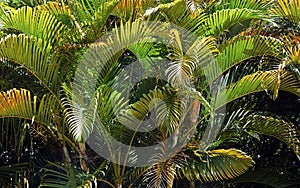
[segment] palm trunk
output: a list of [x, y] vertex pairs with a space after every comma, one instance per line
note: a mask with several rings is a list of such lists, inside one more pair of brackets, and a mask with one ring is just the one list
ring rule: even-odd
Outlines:
[[88, 169], [87, 160], [86, 149], [85, 144], [86, 143], [83, 142], [79, 143], [79, 151], [80, 163], [82, 170], [86, 171], [90, 170]]

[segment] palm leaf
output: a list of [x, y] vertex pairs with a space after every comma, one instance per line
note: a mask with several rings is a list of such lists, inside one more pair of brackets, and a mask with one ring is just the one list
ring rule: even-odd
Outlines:
[[287, 188], [298, 187], [300, 184], [299, 180], [293, 181], [290, 176], [281, 174], [275, 169], [270, 168], [266, 169], [265, 168], [261, 168], [261, 169], [252, 170], [247, 172], [231, 182], [235, 183], [233, 184], [246, 183], [257, 183], [270, 186], [272, 187], [281, 188]]
[[140, 17], [144, 14], [144, 9], [145, 11], [146, 6], [149, 7], [156, 4], [157, 3], [153, 1], [139, 0], [120, 0], [120, 1], [115, 8], [112, 13], [112, 14], [122, 18], [124, 20], [134, 19]]
[[223, 2], [215, 6], [217, 10], [228, 9], [241, 8], [245, 8], [249, 9], [262, 11], [267, 14], [271, 7], [274, 2], [266, 0], [224, 0], [226, 1], [221, 1]]
[[176, 174], [176, 169], [182, 167], [187, 163], [186, 158], [186, 157], [182, 151], [180, 151], [169, 156], [165, 145], [161, 144], [157, 149], [159, 150], [151, 159], [154, 164], [150, 166], [147, 172], [144, 177], [144, 181], [148, 182], [147, 188], [163, 188], [172, 187], [173, 183], [174, 178], [175, 180]]
[[63, 188], [76, 187], [80, 185], [80, 184], [74, 173], [74, 169], [71, 168], [74, 168], [68, 165], [64, 165], [52, 163], [49, 164], [53, 167], [52, 168], [48, 167], [49, 168], [43, 168], [44, 173], [43, 173], [39, 187], [44, 187]]
[[260, 134], [268, 135], [280, 140], [285, 143], [290, 147], [291, 147], [299, 159], [300, 161], [300, 135], [295, 125], [286, 121], [268, 116], [261, 115], [257, 114], [259, 115], [250, 115], [241, 119], [241, 121], [243, 128], [249, 132], [254, 132]]
[[99, 1], [75, 0], [77, 1], [72, 1], [67, 4], [74, 13], [74, 16], [79, 24], [80, 24], [82, 28], [87, 28], [82, 32], [84, 32], [86, 37], [88, 37], [88, 41], [95, 42], [98, 37], [100, 36], [102, 28], [104, 26], [107, 19], [112, 12], [116, 5], [118, 4], [119, 0], [107, 1], [108, 0], [103, 1]]
[[9, 28], [15, 29], [30, 36], [31, 35], [53, 44], [53, 43], [63, 39], [64, 36], [63, 31], [65, 26], [56, 19], [53, 15], [48, 13], [49, 12], [39, 10], [35, 8], [27, 7], [25, 6], [15, 11], [6, 13], [5, 16], [0, 17], [0, 21], [1, 21], [4, 27]]
[[24, 163], [20, 164], [16, 164], [4, 166], [0, 166], [0, 185], [7, 184], [11, 183], [11, 178], [16, 175], [16, 173], [24, 171], [28, 168], [28, 164]]
[[246, 172], [249, 168], [253, 166], [254, 162], [251, 157], [247, 156], [246, 154], [239, 150], [233, 149], [219, 149], [217, 150], [213, 150], [202, 153], [199, 153], [199, 151], [194, 151], [195, 155], [193, 158], [195, 160], [189, 160], [187, 165], [177, 170], [179, 177], [183, 178], [187, 178], [189, 181], [198, 180], [202, 182], [206, 182], [217, 181], [223, 180], [232, 179]]
[[59, 106], [56, 100], [53, 96], [44, 96], [39, 102], [37, 97], [31, 97], [31, 93], [27, 90], [23, 89], [18, 90], [14, 89], [7, 92], [1, 92], [0, 97], [1, 104], [0, 105], [0, 118], [19, 118], [31, 121], [31, 124], [35, 122], [44, 125], [45, 129], [52, 130], [50, 126], [54, 119], [58, 118], [58, 110]]
[[[237, 82], [228, 86], [219, 93], [215, 102], [215, 108], [219, 108], [232, 101], [239, 98], [252, 93], [264, 91], [273, 91], [276, 85], [277, 81], [278, 74], [277, 76], [277, 71], [267, 71], [263, 72], [259, 70], [258, 72], [245, 76]], [[281, 76], [281, 80], [279, 90], [287, 91], [296, 95], [299, 96], [299, 81], [295, 78], [293, 74], [289, 72], [284, 72]]]
[[210, 29], [205, 33], [208, 35], [213, 35], [217, 38], [222, 32], [226, 32], [231, 27], [237, 24], [247, 20], [256, 20], [260, 19], [264, 17], [263, 13], [258, 12], [258, 11], [245, 8], [237, 8], [233, 9], [227, 9], [219, 10], [217, 11], [212, 14], [208, 15], [207, 25], [208, 25]]
[[217, 64], [214, 66], [210, 64], [204, 67], [201, 67], [203, 70], [209, 83], [210, 83], [218, 77], [223, 74], [227, 71], [249, 59], [254, 58], [267, 56], [280, 57], [283, 51], [283, 44], [277, 39], [271, 37], [257, 36], [251, 37], [247, 36], [238, 36], [228, 41], [224, 44], [219, 46], [220, 54], [216, 58]]
[[[80, 38], [84, 38], [85, 34], [82, 27], [81, 26], [76, 19], [73, 12], [72, 11], [64, 2], [59, 3], [57, 2], [46, 2], [48, 3], [38, 6], [37, 8], [50, 13], [50, 14], [54, 15], [56, 19], [63, 23], [64, 25], [68, 26], [69, 31], [65, 34], [68, 35], [73, 35], [74, 37], [74, 31], [78, 31]], [[75, 37], [77, 33], [78, 32], [75, 32]]]
[[278, 15], [284, 18], [286, 18], [292, 21], [297, 24], [299, 23], [300, 19], [300, 11], [299, 13], [300, 1], [298, 0], [278, 0], [276, 3], [274, 9], [273, 7], [273, 12]]
[[27, 71], [37, 78], [46, 89], [53, 94], [58, 91], [59, 79], [59, 74], [60, 56], [53, 52], [52, 46], [44, 40], [33, 37], [26, 36], [21, 34], [22, 35], [10, 35], [0, 40], [0, 59], [5, 60], [9, 60], [17, 64], [22, 66], [27, 69]]
[[210, 37], [201, 37], [197, 38], [190, 46], [186, 46], [186, 44], [181, 43], [185, 40], [184, 37], [186, 36], [181, 36], [177, 30], [173, 30], [173, 39], [171, 39], [171, 44], [173, 44], [173, 51], [171, 51], [170, 56], [172, 62], [166, 71], [167, 76], [170, 83], [175, 85], [180, 84], [181, 86], [185, 86], [190, 85], [192, 80], [195, 75], [195, 71], [201, 67], [210, 63], [214, 58], [214, 53], [217, 51], [214, 38]]

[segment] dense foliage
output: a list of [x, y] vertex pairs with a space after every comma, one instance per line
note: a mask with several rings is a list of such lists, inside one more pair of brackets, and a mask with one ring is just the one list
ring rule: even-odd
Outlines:
[[[207, 187], [300, 187], [300, 98], [300, 37], [300, 0], [279, 0], [275, 1], [259, 0], [111, 0], [29, 1], [9, 0], [0, 2], [0, 88], [0, 186], [7, 187]], [[110, 140], [98, 133], [105, 132], [131, 148], [157, 146], [149, 164], [143, 167], [136, 165], [141, 158], [137, 150], [108, 152], [110, 160], [101, 156], [102, 151], [116, 151]], [[173, 135], [172, 146], [166, 140]], [[96, 144], [88, 143], [92, 136]], [[91, 145], [99, 147], [101, 152], [95, 150]], [[140, 79], [140, 72], [148, 75]], [[139, 133], [140, 129], [151, 130]], [[177, 152], [169, 153], [170, 148]]]

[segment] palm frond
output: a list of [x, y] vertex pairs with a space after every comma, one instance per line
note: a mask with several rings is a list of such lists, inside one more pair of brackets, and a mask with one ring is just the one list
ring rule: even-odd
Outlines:
[[53, 96], [45, 96], [40, 100], [37, 99], [37, 97], [31, 97], [30, 91], [23, 89], [18, 90], [14, 89], [6, 92], [1, 92], [0, 97], [1, 104], [0, 105], [0, 118], [19, 118], [27, 120], [33, 123], [35, 122], [45, 126], [46, 130], [47, 129], [53, 130], [50, 126], [54, 120], [58, 118], [58, 110], [59, 106], [56, 100]]
[[111, 14], [113, 10], [119, 2], [119, 0], [105, 1], [87, 1], [77, 0], [75, 1], [69, 2], [68, 5], [75, 15], [74, 15], [79, 24], [84, 28], [86, 28], [84, 31], [86, 37], [88, 37], [88, 41], [95, 42], [100, 35], [104, 25], [107, 19]]
[[44, 187], [63, 188], [76, 187], [80, 185], [79, 179], [75, 176], [74, 169], [70, 169], [70, 168], [74, 168], [68, 165], [60, 164], [50, 163], [51, 166], [43, 169], [44, 172], [41, 178], [41, 182], [39, 186], [40, 187]]
[[272, 6], [274, 2], [266, 0], [224, 0], [226, 1], [221, 1], [223, 2], [219, 4], [214, 7], [218, 10], [225, 9], [244, 8], [261, 11], [265, 12], [267, 15], [267, 13], [270, 9]]
[[176, 175], [176, 169], [182, 167], [187, 163], [185, 154], [181, 151], [180, 151], [169, 156], [168, 155], [164, 144], [161, 144], [159, 148], [157, 148], [157, 149], [161, 150], [157, 152], [151, 159], [154, 164], [150, 166], [147, 172], [144, 177], [144, 181], [148, 182], [147, 188], [163, 188], [172, 187], [174, 179], [175, 179]]
[[225, 32], [233, 26], [247, 20], [256, 20], [260, 19], [264, 17], [263, 13], [258, 12], [258, 11], [245, 8], [236, 8], [234, 9], [225, 9], [219, 10], [208, 16], [207, 25], [208, 25], [210, 29], [205, 33], [208, 35], [212, 35], [216, 37], [217, 37], [223, 32]]
[[68, 26], [69, 31], [66, 30], [68, 29], [65, 29], [67, 33], [65, 34], [74, 35], [74, 30], [77, 31], [81, 39], [82, 38], [85, 36], [83, 29], [76, 19], [73, 12], [72, 11], [64, 2], [59, 3], [57, 2], [48, 2], [45, 4], [41, 5], [36, 8], [39, 9], [40, 9], [54, 15], [56, 19], [63, 23], [64, 25]]
[[195, 157], [194, 155], [193, 160], [189, 160], [187, 165], [177, 170], [179, 177], [183, 178], [187, 178], [189, 181], [198, 180], [202, 182], [208, 182], [224, 180], [231, 179], [237, 177], [245, 172], [253, 166], [254, 162], [251, 157], [247, 156], [244, 152], [236, 149], [219, 149], [217, 150], [213, 150], [202, 153], [199, 153], [199, 151], [194, 151]]
[[120, 0], [120, 1], [115, 8], [112, 13], [114, 15], [121, 17], [122, 19], [127, 21], [128, 20], [138, 18], [142, 16], [143, 15], [146, 8], [149, 7], [156, 5], [156, 3], [155, 1], [137, 0]]
[[294, 180], [287, 174], [281, 174], [274, 168], [267, 168], [269, 169], [263, 168], [259, 168], [261, 169], [250, 170], [248, 171], [244, 174], [232, 181], [233, 184], [236, 184], [243, 185], [239, 183], [258, 183], [263, 185], [267, 185], [272, 187], [281, 188], [286, 188], [299, 187], [300, 185], [300, 184], [299, 180]]
[[10, 35], [0, 40], [0, 59], [5, 60], [9, 60], [17, 64], [22, 66], [40, 81], [43, 87], [44, 87], [50, 92], [54, 94], [58, 91], [58, 85], [60, 85], [59, 74], [60, 56], [53, 52], [52, 46], [47, 42], [41, 39], [34, 37], [21, 34], [22, 35]]
[[56, 19], [53, 15], [48, 13], [49, 12], [39, 10], [35, 8], [27, 7], [23, 7], [15, 11], [6, 13], [5, 16], [0, 17], [0, 21], [1, 21], [4, 27], [9, 28], [15, 29], [29, 36], [34, 36], [50, 43], [58, 42], [63, 39], [63, 31], [65, 26]]
[[298, 0], [278, 0], [276, 3], [274, 9], [273, 7], [273, 12], [281, 17], [286, 18], [292, 21], [297, 24], [300, 22], [300, 11], [299, 13], [300, 1]]
[[209, 64], [202, 68], [207, 78], [209, 83], [215, 79], [229, 70], [233, 67], [238, 65], [242, 63], [246, 60], [253, 58], [268, 56], [279, 57], [283, 52], [283, 44], [277, 39], [270, 37], [259, 36], [249, 37], [243, 36], [239, 36], [230, 40], [223, 45], [219, 47], [220, 54], [216, 58], [217, 64], [214, 66]]
[[4, 166], [0, 166], [0, 185], [5, 186], [3, 185], [7, 185], [7, 186], [11, 183], [12, 177], [15, 177], [16, 173], [24, 171], [28, 168], [28, 164], [24, 163], [20, 164], [15, 164]]
[[249, 132], [255, 132], [259, 134], [262, 134], [274, 137], [275, 138], [280, 140], [285, 143], [290, 147], [291, 147], [299, 159], [300, 161], [300, 136], [299, 132], [294, 124], [285, 121], [281, 119], [274, 118], [270, 116], [266, 116], [257, 114], [257, 115], [253, 114], [255, 115], [250, 115], [241, 119], [241, 121], [243, 128], [247, 130]]
[[[235, 83], [230, 85], [225, 88], [219, 93], [215, 102], [215, 108], [219, 108], [232, 101], [239, 98], [252, 93], [264, 91], [269, 91], [273, 92], [276, 86], [278, 74], [277, 71], [259, 71], [257, 72], [243, 77], [242, 79]], [[293, 74], [289, 72], [284, 72], [280, 77], [280, 85], [278, 89], [292, 93], [298, 96], [300, 95], [299, 90], [300, 85], [299, 81], [295, 78]]]
[[181, 84], [181, 86], [186, 86], [191, 84], [191, 82], [194, 78], [196, 69], [202, 66], [209, 64], [214, 58], [214, 53], [217, 51], [214, 38], [210, 37], [200, 37], [195, 40], [191, 45], [187, 47], [186, 45], [182, 43], [185, 40], [183, 35], [182, 37], [176, 29], [172, 31], [173, 36], [171, 39], [171, 44], [173, 44], [173, 50], [170, 54], [170, 59], [171, 57], [172, 62], [166, 71], [168, 77], [168, 81], [172, 84], [176, 85], [177, 84]]

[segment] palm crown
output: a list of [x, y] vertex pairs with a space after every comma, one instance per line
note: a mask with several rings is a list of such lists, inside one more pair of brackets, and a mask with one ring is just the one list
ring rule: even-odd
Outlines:
[[[149, 187], [172, 187], [174, 179], [186, 179], [191, 182], [195, 181], [206, 182], [232, 179], [242, 174], [254, 165], [253, 159], [242, 151], [232, 148], [226, 149], [226, 142], [245, 134], [255, 135], [260, 134], [274, 137], [289, 145], [299, 159], [299, 131], [294, 124], [269, 113], [254, 111], [248, 105], [242, 108], [240, 104], [253, 93], [264, 92], [274, 100], [278, 97], [279, 89], [299, 96], [300, 84], [295, 66], [299, 63], [299, 44], [291, 45], [288, 40], [263, 35], [258, 28], [278, 17], [287, 17], [297, 24], [299, 15], [286, 1], [271, 2], [262, 0], [258, 1], [188, 1], [178, 0], [158, 4], [154, 2], [122, 0], [118, 1], [66, 1], [38, 3], [33, 6], [24, 6], [16, 9], [2, 2], [0, 17], [3, 30], [0, 42], [1, 65], [9, 67], [21, 67], [23, 71], [35, 79], [25, 87], [9, 89], [0, 93], [0, 116], [5, 124], [17, 127], [14, 119], [25, 119], [27, 129], [39, 137], [57, 141], [63, 152], [66, 166], [51, 164], [61, 170], [55, 171], [46, 168], [40, 186], [91, 186], [91, 182], [103, 182], [112, 187], [135, 186], [135, 182], [146, 182]], [[111, 161], [103, 160], [101, 165], [94, 167], [89, 164], [86, 151], [86, 142], [94, 131], [107, 132], [130, 147], [145, 147], [159, 142], [158, 151], [151, 158], [152, 162], [150, 166], [130, 168], [125, 166], [139, 157], [132, 149], [122, 153], [109, 153]], [[186, 135], [191, 139], [176, 152], [168, 156], [168, 145], [162, 141], [174, 134], [173, 144], [181, 143], [183, 136], [180, 127], [188, 127]], [[127, 70], [147, 72], [150, 76], [137, 83], [132, 91], [124, 95], [124, 90], [129, 92], [136, 78]], [[71, 150], [79, 153], [82, 177], [78, 181], [77, 170], [72, 167]], [[105, 146], [98, 146], [104, 150], [113, 150], [115, 146], [104, 136]], [[154, 126], [158, 128], [145, 134], [137, 132], [145, 126]], [[157, 69], [165, 70], [166, 81], [150, 75], [157, 75]], [[163, 43], [153, 37], [156, 33], [165, 36]], [[176, 89], [177, 84], [186, 91], [182, 97]], [[184, 29], [194, 36], [192, 40], [178, 28]], [[151, 109], [149, 105], [158, 98], [165, 104], [157, 102]], [[137, 59], [125, 60], [128, 55]], [[144, 25], [145, 21], [153, 21], [148, 25]], [[172, 24], [179, 26], [169, 30]], [[37, 84], [38, 90], [30, 87]], [[170, 62], [166, 67], [165, 59]], [[59, 176], [60, 182], [54, 180]], [[294, 0], [295, 6], [300, 3]]]

